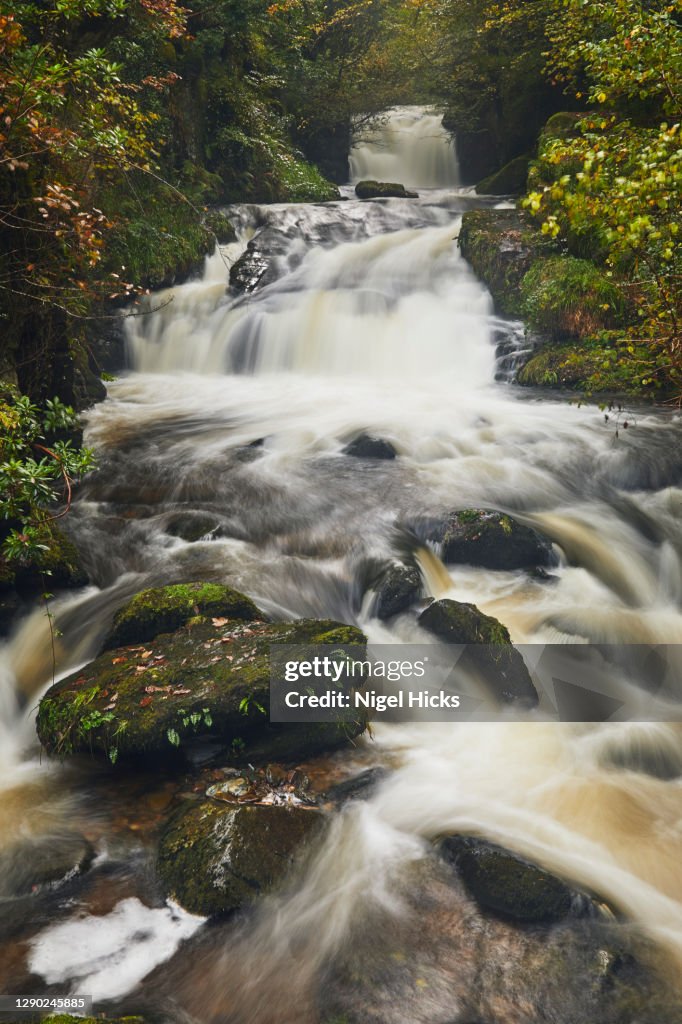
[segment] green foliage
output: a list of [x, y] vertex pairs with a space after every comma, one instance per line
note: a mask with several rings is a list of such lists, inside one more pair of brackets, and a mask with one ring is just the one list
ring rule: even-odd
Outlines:
[[0, 405], [0, 516], [5, 523], [0, 528], [0, 559], [8, 563], [25, 563], [37, 561], [47, 575], [51, 574], [49, 554], [55, 542], [49, 526], [53, 518], [46, 510], [66, 497], [68, 509], [72, 484], [93, 465], [91, 450], [77, 447], [69, 440], [55, 440], [48, 448], [48, 438], [58, 432], [77, 429], [75, 411], [56, 398], [47, 402], [42, 411], [26, 397], [11, 394]]
[[585, 83], [577, 92], [599, 107], [563, 136], [544, 134], [531, 176], [532, 189], [525, 203], [548, 236], [563, 240], [575, 255], [589, 255], [603, 265], [622, 295], [622, 303], [638, 308], [638, 334], [650, 340], [650, 374], [678, 392], [682, 389], [682, 247], [680, 243], [679, 213], [682, 197], [682, 153], [679, 123], [671, 120], [680, 116], [682, 87], [682, 26], [673, 6], [658, 2], [646, 4], [625, 0], [612, 4], [568, 0], [556, 5], [547, 30], [553, 46], [547, 61], [550, 73], [561, 78], [571, 89]]
[[590, 261], [567, 256], [557, 256], [536, 261], [522, 280], [521, 293], [528, 325], [533, 329], [550, 334], [553, 338], [572, 337], [585, 337], [600, 329], [612, 326], [622, 318], [624, 311], [624, 298], [621, 290]]

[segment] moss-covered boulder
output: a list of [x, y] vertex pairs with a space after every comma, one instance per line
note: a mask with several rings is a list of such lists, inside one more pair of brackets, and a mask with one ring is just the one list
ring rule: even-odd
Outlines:
[[521, 295], [525, 317], [530, 328], [554, 340], [573, 338], [583, 339], [600, 331], [610, 329], [622, 322], [626, 312], [622, 290], [589, 260], [562, 255], [536, 261], [521, 280]]
[[59, 756], [88, 752], [108, 756], [112, 762], [144, 757], [153, 763], [184, 750], [199, 737], [219, 742], [235, 760], [264, 761], [289, 760], [341, 745], [364, 729], [364, 720], [275, 724], [269, 722], [271, 659], [271, 645], [351, 645], [363, 647], [367, 640], [358, 629], [328, 620], [304, 620], [283, 623], [241, 622], [223, 617], [198, 616], [174, 633], [157, 636], [147, 643], [107, 650], [91, 664], [51, 686], [40, 703], [37, 722], [39, 739], [49, 754]]
[[137, 594], [116, 613], [112, 628], [104, 643], [106, 649], [132, 644], [147, 643], [160, 634], [172, 632], [196, 616], [217, 617], [249, 621], [263, 618], [263, 614], [249, 598], [229, 587], [213, 583], [195, 582], [148, 589]]
[[556, 922], [572, 914], [588, 911], [590, 907], [589, 898], [571, 888], [564, 882], [538, 866], [493, 843], [473, 837], [454, 836], [443, 839], [439, 848], [448, 861], [454, 862], [464, 883], [479, 905], [498, 914], [524, 922]]
[[651, 354], [646, 341], [628, 336], [622, 332], [602, 332], [595, 337], [564, 343], [547, 343], [534, 350], [517, 374], [517, 382], [525, 386], [533, 386], [565, 388], [593, 393], [598, 392], [612, 394], [656, 395], [660, 386], [656, 379], [642, 374], [642, 367]]
[[521, 282], [536, 259], [555, 251], [555, 245], [536, 228], [526, 216], [515, 210], [474, 210], [464, 213], [459, 234], [459, 246], [463, 256], [471, 265], [473, 270], [489, 289], [498, 312], [511, 316], [523, 316], [524, 308], [520, 290]]
[[508, 629], [498, 620], [481, 612], [475, 605], [443, 599], [432, 602], [418, 618], [419, 625], [447, 643], [467, 646], [457, 663], [458, 667], [481, 681], [495, 698], [505, 703], [512, 703], [525, 708], [534, 707], [538, 702], [538, 696], [521, 654], [512, 646]]
[[475, 190], [478, 194], [499, 196], [510, 195], [519, 195], [525, 191], [530, 159], [530, 155], [526, 154], [513, 159], [499, 170], [480, 181], [476, 186]]
[[357, 183], [355, 187], [355, 193], [358, 198], [364, 200], [368, 199], [387, 198], [418, 198], [418, 193], [406, 189], [403, 184], [392, 182], [381, 182], [373, 180], [364, 180]]
[[87, 585], [88, 578], [75, 545], [55, 523], [49, 523], [39, 528], [38, 541], [41, 547], [38, 553], [29, 562], [9, 561], [0, 557], [0, 593], [15, 588], [20, 594], [31, 595], [49, 589], [75, 588]]
[[465, 564], [495, 570], [531, 569], [552, 564], [553, 558], [550, 542], [534, 530], [517, 522], [513, 517], [496, 511], [472, 509], [455, 512], [449, 519], [443, 536], [441, 556], [444, 562], [452, 564]]
[[167, 894], [176, 900], [189, 912], [208, 916], [231, 911], [249, 903], [278, 884], [290, 869], [302, 847], [321, 830], [323, 815], [312, 807], [219, 803], [207, 800], [184, 807], [170, 822], [161, 836], [158, 860], [158, 872]]

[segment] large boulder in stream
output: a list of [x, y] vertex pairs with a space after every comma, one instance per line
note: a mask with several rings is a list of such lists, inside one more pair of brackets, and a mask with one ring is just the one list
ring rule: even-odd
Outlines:
[[454, 863], [467, 889], [480, 906], [506, 917], [526, 923], [534, 922], [553, 923], [572, 915], [589, 914], [593, 908], [590, 899], [547, 871], [502, 847], [483, 839], [460, 835], [447, 837], [440, 842], [440, 851], [449, 862]]
[[457, 663], [458, 667], [481, 681], [494, 697], [505, 703], [515, 704], [524, 708], [535, 707], [538, 702], [538, 695], [522, 656], [513, 646], [507, 628], [494, 617], [486, 615], [472, 604], [443, 599], [432, 602], [421, 614], [418, 619], [420, 626], [437, 636], [446, 643], [467, 646]]
[[105, 641], [105, 648], [109, 649], [132, 644], [147, 643], [160, 634], [173, 631], [197, 616], [216, 617], [250, 621], [264, 618], [263, 614], [249, 598], [227, 586], [213, 583], [194, 582], [147, 589], [137, 594], [115, 614], [112, 628]]
[[383, 198], [418, 198], [418, 193], [406, 189], [403, 184], [391, 182], [381, 182], [373, 180], [364, 180], [357, 183], [355, 187], [355, 192], [357, 197], [361, 200]]
[[251, 902], [281, 881], [290, 869], [302, 847], [320, 831], [324, 818], [318, 810], [309, 807], [254, 804], [218, 803], [209, 799], [184, 806], [170, 821], [161, 836], [157, 866], [165, 891], [189, 912], [208, 916], [231, 911]]
[[289, 760], [340, 746], [364, 730], [365, 720], [271, 724], [269, 720], [271, 668], [271, 645], [333, 645], [335, 650], [351, 644], [354, 650], [363, 650], [367, 639], [358, 629], [328, 619], [269, 623], [252, 618], [247, 622], [236, 617], [250, 610], [248, 599], [241, 596], [241, 606], [223, 608], [222, 614], [196, 614], [178, 630], [107, 651], [90, 664], [51, 687], [40, 702], [37, 723], [38, 735], [48, 754], [60, 756], [86, 752], [108, 756], [111, 762], [143, 758], [156, 763], [178, 754], [201, 738], [222, 746], [228, 758], [256, 761]]
[[534, 530], [516, 521], [513, 517], [501, 512], [477, 509], [455, 511], [448, 520], [443, 534], [441, 557], [446, 564], [465, 564], [488, 569], [511, 571], [549, 566], [555, 561], [550, 541]]

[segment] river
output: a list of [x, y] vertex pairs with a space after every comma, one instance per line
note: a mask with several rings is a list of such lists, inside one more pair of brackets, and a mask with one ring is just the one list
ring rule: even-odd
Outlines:
[[[366, 561], [395, 554], [397, 531], [458, 508], [494, 508], [514, 514], [554, 540], [558, 561], [550, 582], [521, 572], [493, 572], [429, 560], [423, 566], [430, 593], [474, 603], [506, 624], [516, 643], [682, 643], [682, 580], [679, 471], [680, 420], [665, 410], [638, 409], [619, 433], [599, 408], [519, 388], [511, 379], [515, 355], [526, 346], [522, 325], [497, 318], [489, 295], [459, 254], [456, 239], [463, 211], [495, 203], [458, 186], [454, 151], [437, 115], [406, 107], [353, 149], [352, 178], [401, 180], [421, 197], [359, 202], [348, 185], [339, 203], [230, 207], [239, 240], [208, 257], [203, 277], [151, 297], [156, 313], [129, 321], [129, 370], [108, 386], [108, 399], [87, 413], [86, 441], [97, 451], [98, 469], [80, 490], [67, 526], [84, 555], [93, 586], [54, 603], [58, 675], [92, 657], [117, 605], [148, 584], [208, 578], [237, 586], [275, 618], [330, 617], [360, 625], [373, 643], [432, 642], [410, 613], [384, 623], [374, 618], [361, 582]], [[355, 755], [359, 767], [380, 763], [392, 769], [371, 799], [338, 816], [332, 835], [296, 888], [267, 907], [247, 934], [216, 935], [200, 920], [149, 895], [150, 834], [172, 795], [130, 778], [118, 785], [91, 763], [62, 766], [41, 762], [34, 735], [34, 704], [52, 679], [51, 637], [43, 611], [20, 624], [2, 651], [0, 687], [0, 842], [8, 877], [2, 895], [11, 909], [0, 931], [7, 966], [0, 970], [0, 988], [87, 992], [118, 1007], [152, 970], [156, 995], [173, 987], [162, 966], [189, 942], [174, 1019], [227, 1020], [220, 1006], [240, 1006], [236, 1019], [264, 1024], [290, 1018], [274, 1008], [283, 986], [297, 993], [298, 1021], [312, 1019], [303, 994], [317, 970], [344, 945], [360, 917], [383, 920], [410, 913], [395, 895], [396, 877], [421, 856], [424, 837], [455, 831], [474, 832], [500, 842], [614, 902], [676, 963], [682, 956], [682, 729], [678, 722], [423, 724], [378, 727]], [[31, 906], [11, 892], [21, 856], [69, 841], [74, 830], [87, 834], [96, 849], [91, 880], [69, 895], [42, 891]], [[245, 296], [226, 289], [230, 267], [252, 239], [261, 246], [265, 269], [258, 288]], [[398, 998], [365, 1018], [390, 1024], [470, 1020], [435, 1008], [423, 1015]], [[343, 455], [344, 446], [361, 432], [388, 440], [399, 457], [372, 463]], [[522, 1021], [506, 1007], [491, 1022]]]

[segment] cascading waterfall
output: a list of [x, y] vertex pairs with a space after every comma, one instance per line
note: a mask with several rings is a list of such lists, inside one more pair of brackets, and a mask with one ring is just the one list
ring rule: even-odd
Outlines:
[[397, 107], [388, 112], [378, 126], [373, 124], [364, 131], [360, 130], [350, 153], [351, 179], [353, 183], [366, 179], [401, 183], [412, 188], [444, 188], [457, 185], [459, 179], [454, 141], [442, 125], [442, 115], [426, 112], [420, 107]]
[[[444, 567], [430, 548], [418, 554], [430, 593], [474, 603], [507, 624], [515, 642], [682, 643], [680, 489], [670, 485], [681, 424], [672, 414], [648, 412], [619, 440], [597, 410], [527, 395], [496, 378], [496, 346], [520, 328], [495, 318], [489, 296], [459, 255], [456, 239], [461, 213], [472, 199], [455, 191], [457, 164], [438, 115], [401, 107], [366, 141], [356, 141], [351, 158], [353, 179], [373, 177], [431, 189], [420, 199], [232, 209], [241, 239], [207, 259], [204, 277], [152, 297], [153, 314], [129, 321], [130, 370], [109, 387], [109, 399], [88, 413], [87, 441], [97, 449], [101, 469], [83, 488], [69, 518], [99, 588], [55, 603], [60, 673], [90, 658], [117, 604], [144, 586], [179, 579], [213, 578], [238, 586], [274, 616], [329, 616], [360, 623], [373, 643], [434, 642], [408, 614], [384, 624], [371, 617], [356, 584], [367, 559], [395, 554], [396, 527], [465, 507], [500, 507], [541, 528], [556, 544], [561, 560], [549, 582], [520, 573]], [[679, 823], [679, 724], [572, 725], [537, 722], [466, 725], [418, 724], [379, 727], [367, 750], [393, 769], [370, 801], [345, 810], [308, 869], [283, 896], [264, 905], [252, 925], [217, 933], [221, 941], [154, 974], [153, 993], [175, 997], [198, 1022], [224, 1020], [228, 1004], [240, 1024], [288, 1022], [285, 993], [296, 990], [298, 1020], [307, 1021], [306, 987], [328, 958], [347, 949], [370, 920], [398, 930], [417, 918], [399, 879], [425, 856], [426, 841], [448, 830], [481, 833], [604, 895], [678, 958], [682, 956], [682, 890]], [[202, 926], [173, 908], [145, 908], [145, 884], [128, 882], [104, 918], [61, 909], [55, 926], [30, 937], [33, 969], [53, 983], [74, 986], [85, 976], [94, 995], [119, 998], [143, 976], [130, 962], [131, 935], [147, 930], [145, 973]], [[2, 728], [20, 738], [8, 756], [14, 768], [32, 764], [33, 750], [17, 727], [51, 678], [51, 636], [39, 611], [5, 647], [0, 691]], [[343, 445], [363, 430], [391, 441], [399, 458], [372, 466], [342, 455]], [[229, 266], [246, 251], [268, 264], [262, 286], [246, 296], [229, 288]], [[430, 974], [436, 1016], [423, 1018], [410, 1004], [383, 1006], [382, 1024], [456, 1019]], [[173, 526], [179, 516], [208, 522], [205, 534], [189, 542]], [[467, 922], [461, 924], [460, 964], [469, 956]], [[673, 768], [656, 773], [640, 767], [659, 762]], [[77, 772], [70, 777], [75, 792], [87, 785]], [[84, 798], [78, 814], [96, 819]], [[90, 956], [87, 936], [98, 937]]]

